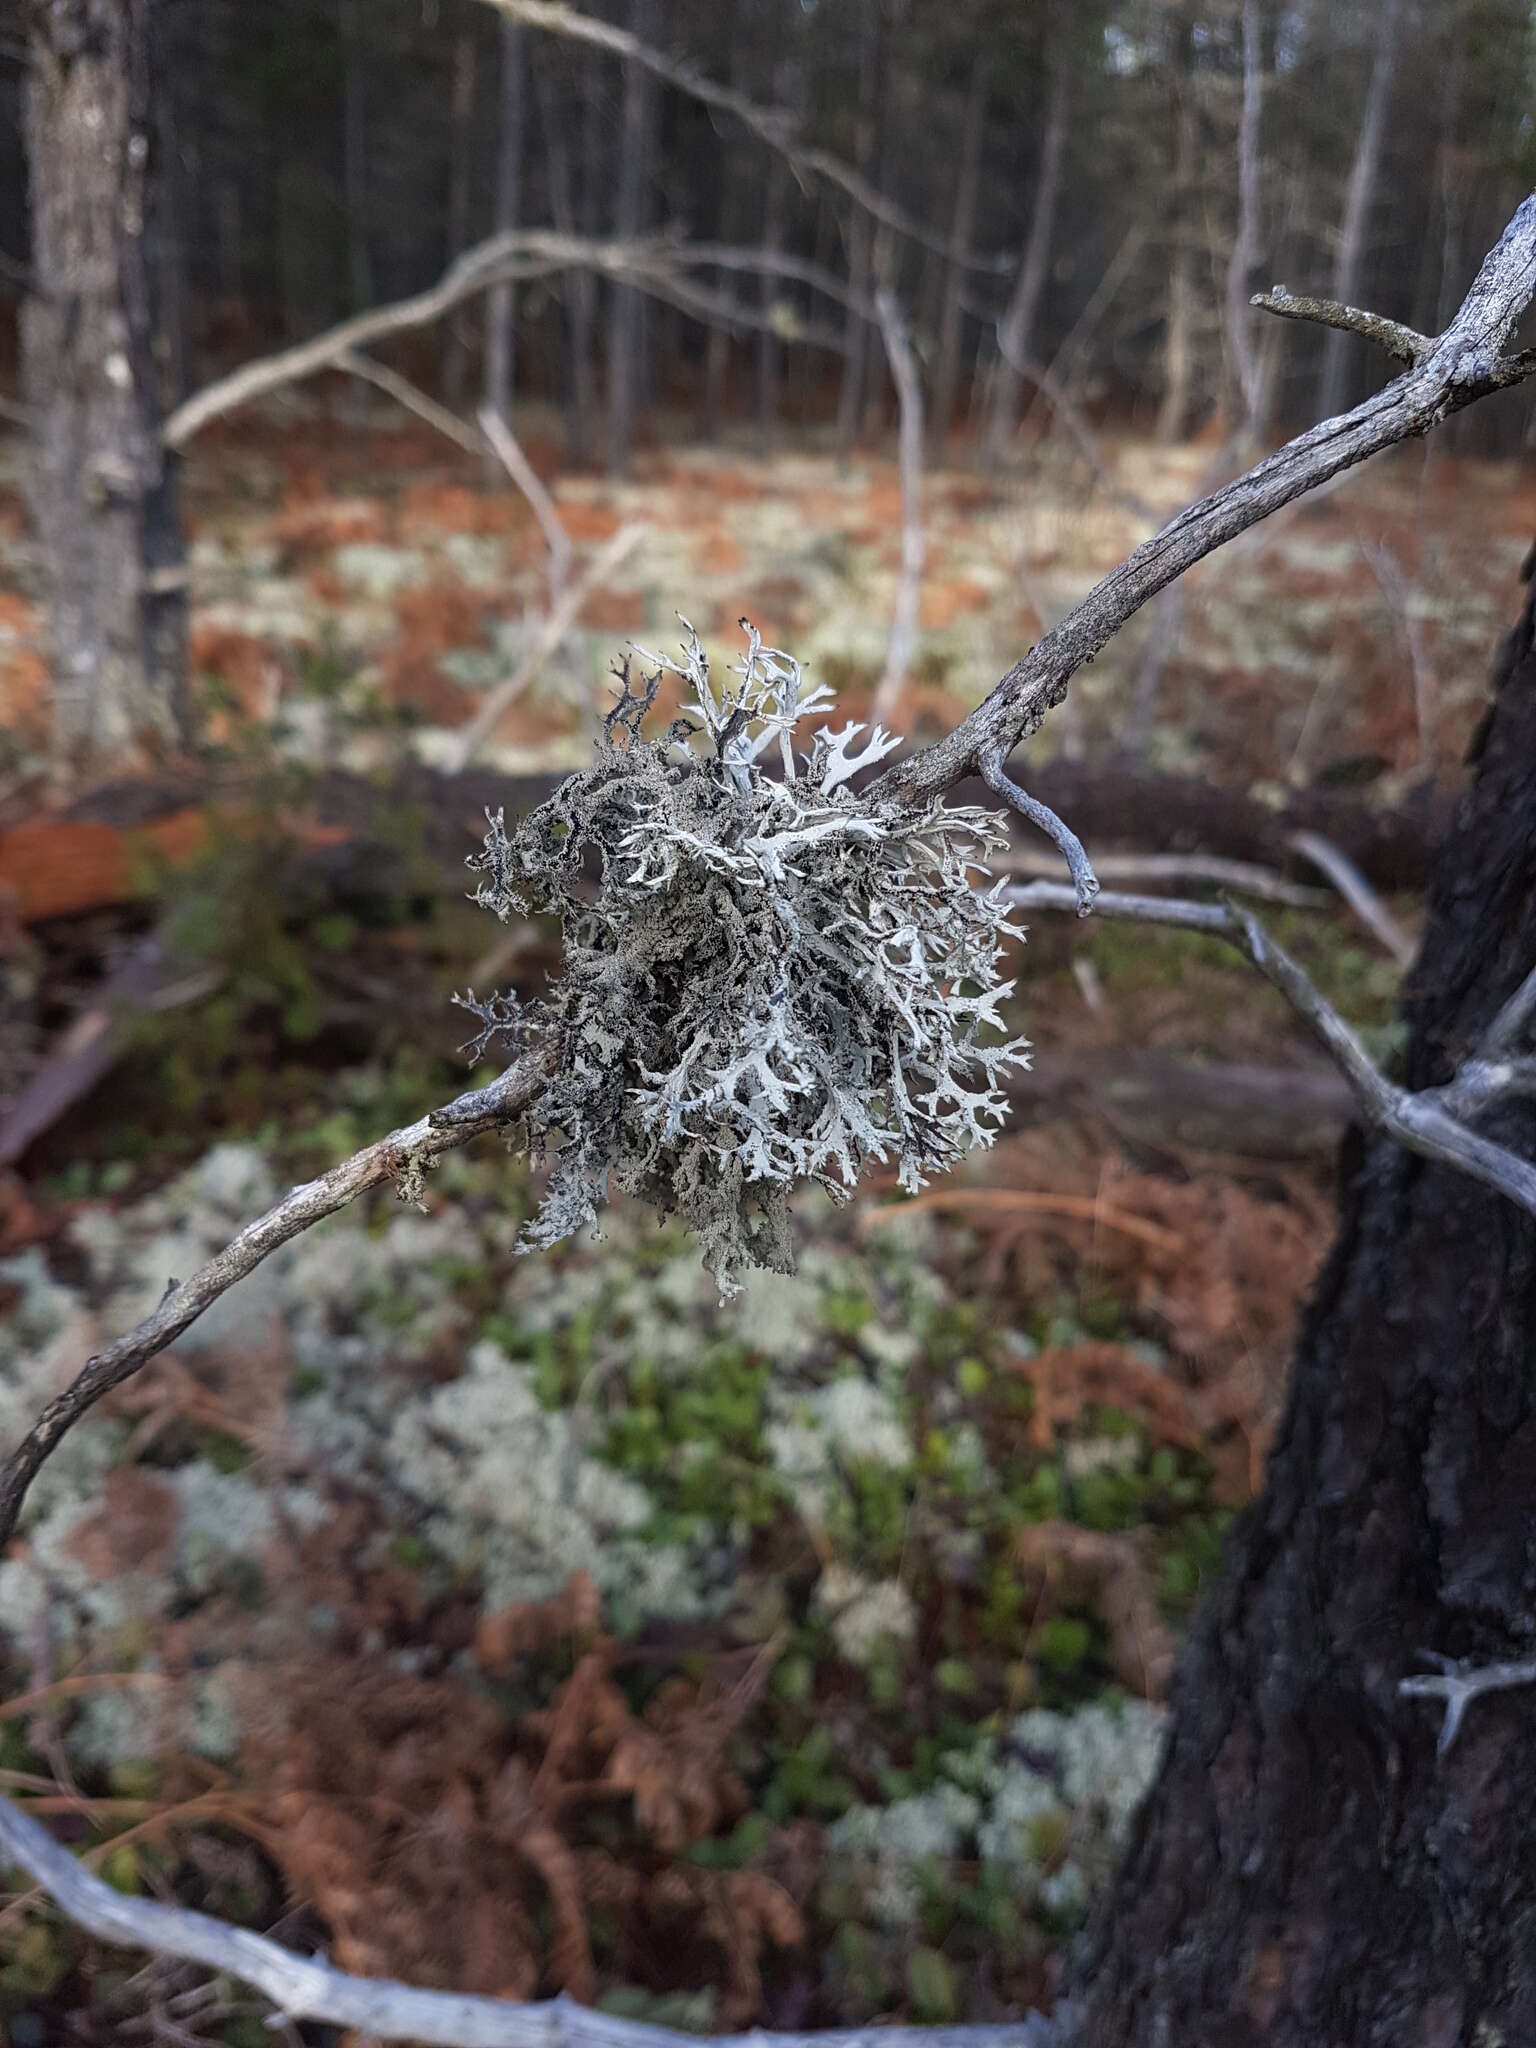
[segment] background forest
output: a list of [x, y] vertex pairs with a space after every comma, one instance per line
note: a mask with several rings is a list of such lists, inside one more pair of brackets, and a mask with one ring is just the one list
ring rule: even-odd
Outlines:
[[[626, 647], [677, 648], [685, 613], [723, 671], [747, 620], [865, 716], [916, 742], [944, 733], [1139, 540], [1285, 436], [1358, 403], [1394, 371], [1361, 337], [1255, 310], [1254, 291], [1339, 299], [1437, 336], [1536, 174], [1536, 19], [1528, 0], [1058, 0], [595, 0], [580, 16], [538, 0], [0, 0], [0, 1451], [97, 1345], [129, 1326], [283, 1190], [468, 1084], [458, 991], [545, 988], [561, 956], [548, 919], [492, 924], [464, 895], [488, 809], [522, 813], [589, 756]], [[686, 1230], [620, 1201], [596, 1234], [518, 1257], [540, 1181], [497, 1145], [444, 1158], [418, 1211], [384, 1189], [278, 1253], [68, 1436], [0, 1557], [0, 1785], [125, 1894], [192, 1904], [362, 1972], [525, 1999], [555, 1993], [696, 2031], [1046, 2013], [1159, 1762], [1173, 1659], [1277, 1438], [1300, 1308], [1337, 1223], [1339, 1148], [1359, 1156], [1350, 1092], [1293, 1010], [1214, 938], [1032, 913], [1009, 1018], [1035, 1046], [998, 1146], [911, 1200], [878, 1175], [846, 1206], [797, 1201], [798, 1268], [722, 1301]], [[1526, 382], [1290, 506], [1161, 594], [1109, 644], [1032, 746], [1030, 788], [1068, 817], [1110, 888], [1243, 893], [1387, 1068], [1410, 1043], [1398, 998], [1536, 523], [1536, 387]], [[335, 2042], [218, 1975], [87, 1938], [17, 1874], [0, 1908], [0, 2033], [8, 2044]], [[91, 158], [45, 93], [83, 49], [117, 83], [134, 300], [122, 358], [136, 409], [75, 435], [92, 264], [61, 227]], [[100, 490], [59, 506], [60, 448], [116, 434]], [[1015, 829], [1011, 880], [1065, 875], [1046, 838]]]

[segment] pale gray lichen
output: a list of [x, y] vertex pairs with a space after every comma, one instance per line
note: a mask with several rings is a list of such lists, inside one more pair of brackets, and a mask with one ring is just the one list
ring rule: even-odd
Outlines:
[[[820, 724], [803, 756], [791, 744], [798, 723], [829, 712], [830, 692], [804, 688], [800, 664], [748, 628], [747, 653], [718, 689], [698, 637], [688, 623], [682, 663], [649, 655], [646, 688], [632, 692], [628, 660], [591, 769], [573, 775], [510, 834], [499, 811], [472, 866], [481, 876], [475, 899], [504, 919], [515, 910], [556, 914], [564, 927], [565, 969], [549, 997], [526, 1014], [503, 997], [462, 999], [480, 1022], [476, 1054], [499, 1034], [545, 1047], [552, 1077], [531, 1117], [530, 1143], [554, 1162], [543, 1207], [524, 1233], [525, 1249], [544, 1248], [592, 1222], [611, 1185], [687, 1220], [724, 1292], [744, 1266], [792, 1267], [788, 1198], [807, 1181], [845, 1198], [869, 1162], [894, 1160], [908, 1190], [993, 1138], [1005, 1115], [1004, 1072], [1027, 1064], [1026, 1041], [1009, 1036], [999, 1008], [1014, 986], [998, 972], [1007, 938], [1019, 936], [1001, 892], [972, 885], [986, 855], [1007, 843], [995, 814], [933, 802], [913, 811], [882, 787], [856, 794], [850, 780], [897, 745], [882, 729]], [[666, 672], [690, 689], [686, 716], [653, 741], [640, 730]], [[776, 748], [781, 778], [758, 765]]]

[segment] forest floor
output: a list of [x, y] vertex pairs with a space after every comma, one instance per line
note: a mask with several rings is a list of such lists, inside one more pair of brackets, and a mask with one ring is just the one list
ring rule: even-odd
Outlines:
[[[1051, 1072], [1137, 1059], [1314, 1076], [1305, 1039], [1282, 1004], [1209, 941], [1036, 920], [1018, 1017], [1036, 1044], [1036, 1085], [996, 1151], [917, 1202], [872, 1183], [847, 1208], [799, 1204], [800, 1270], [721, 1304], [684, 1232], [618, 1205], [596, 1241], [518, 1258], [529, 1175], [494, 1145], [445, 1160], [421, 1215], [382, 1195], [286, 1248], [73, 1434], [34, 1487], [22, 1536], [0, 1566], [0, 1786], [46, 1815], [110, 1881], [323, 1945], [347, 1968], [522, 1997], [557, 1990], [693, 2028], [998, 2017], [1052, 2001], [1064, 1954], [1155, 1764], [1171, 1656], [1232, 1515], [1255, 1490], [1281, 1403], [1294, 1318], [1331, 1231], [1336, 1106], [1315, 1133], [1153, 1117], [1112, 1087], [1051, 1093]], [[0, 922], [0, 1033], [35, 1066], [139, 934], [166, 931], [207, 970], [197, 997], [140, 1017], [106, 1084], [62, 1115], [0, 1183], [0, 1444], [81, 1362], [284, 1187], [462, 1085], [450, 991], [502, 978], [533, 986], [554, 961], [547, 934], [497, 931], [446, 887], [402, 816], [386, 886], [282, 889], [304, 777], [330, 761], [379, 772], [405, 748], [431, 762], [527, 643], [545, 599], [543, 543], [522, 502], [421, 431], [348, 424], [298, 398], [291, 412], [212, 435], [188, 474], [196, 665], [224, 748], [271, 797], [258, 819], [146, 868], [133, 902]], [[1141, 750], [1148, 764], [1254, 790], [1347, 779], [1387, 803], [1427, 769], [1453, 779], [1536, 518], [1536, 477], [1411, 453], [1275, 521], [1192, 578]], [[581, 561], [630, 520], [648, 528], [484, 756], [523, 771], [582, 759], [614, 655], [675, 637], [678, 609], [724, 654], [743, 613], [862, 709], [881, 669], [897, 558], [897, 480], [884, 460], [650, 452], [626, 482], [560, 477], [555, 498]], [[897, 723], [918, 734], [950, 722], [1151, 523], [1126, 497], [1171, 511], [1209, 476], [1214, 453], [1105, 438], [1109, 479], [1088, 479], [1046, 448], [1020, 476], [933, 475], [919, 660]], [[272, 2039], [259, 2007], [231, 1985], [98, 1948], [25, 1892], [0, 1905], [0, 2020], [12, 2043]], [[1389, 1058], [1399, 966], [1338, 906], [1265, 912], [1332, 998]], [[0, 783], [30, 775], [44, 678], [18, 503], [0, 497]], [[1097, 754], [1122, 738], [1156, 619], [1132, 627], [1085, 676], [1053, 744]]]

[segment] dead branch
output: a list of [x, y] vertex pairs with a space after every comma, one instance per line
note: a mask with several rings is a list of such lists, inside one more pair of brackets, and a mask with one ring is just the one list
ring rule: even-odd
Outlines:
[[[341, 358], [389, 336], [433, 323], [465, 300], [511, 279], [523, 280], [569, 269], [585, 269], [614, 279], [674, 305], [707, 324], [716, 322], [735, 329], [756, 329], [772, 323], [761, 311], [696, 283], [687, 274], [697, 260], [674, 235], [639, 241], [598, 240], [538, 229], [519, 229], [495, 236], [461, 255], [429, 290], [352, 317], [306, 341], [245, 364], [194, 394], [170, 414], [161, 432], [166, 447], [180, 449], [212, 421], [275, 390], [337, 366]], [[764, 252], [715, 250], [709, 259], [714, 268], [774, 269]], [[843, 336], [833, 329], [801, 323], [795, 337], [809, 345], [840, 353]], [[805, 280], [824, 290], [834, 281], [820, 274]], [[727, 252], [739, 259], [727, 267]]]
[[351, 349], [339, 353], [329, 366], [374, 386], [467, 453], [476, 454], [483, 452], [483, 446], [476, 434], [458, 415], [391, 368]]
[[[1136, 887], [1162, 883], [1202, 884], [1294, 908], [1317, 910], [1327, 908], [1333, 899], [1328, 891], [1293, 882], [1276, 870], [1253, 862], [1199, 854], [1126, 853], [1091, 856], [1091, 863], [1100, 880]], [[1044, 856], [1020, 852], [992, 863], [993, 869], [1034, 879], [1051, 879], [1057, 865]]]
[[[582, 13], [558, 0], [487, 0], [487, 4], [527, 25], [583, 43], [640, 66], [666, 84], [739, 122], [751, 135], [786, 159], [801, 179], [817, 178], [836, 187], [883, 226], [942, 256], [951, 254], [949, 241], [885, 197], [855, 169], [830, 152], [797, 141], [793, 117], [780, 110], [763, 108], [740, 92], [709, 79], [690, 64], [667, 56], [629, 31]], [[955, 258], [970, 270], [1003, 273], [1013, 266], [1009, 256], [987, 257], [967, 251]]]
[[44, 1408], [36, 1423], [0, 1468], [0, 1553], [11, 1539], [28, 1485], [52, 1449], [92, 1406], [182, 1334], [218, 1298], [280, 1246], [387, 1180], [404, 1188], [419, 1187], [422, 1175], [444, 1154], [483, 1132], [516, 1124], [532, 1100], [542, 1078], [536, 1063], [524, 1060], [484, 1088], [467, 1093], [363, 1149], [316, 1180], [298, 1186], [265, 1215], [248, 1225], [188, 1280], [170, 1279], [158, 1308], [133, 1329], [88, 1360], [73, 1382]]
[[923, 411], [918, 372], [895, 295], [883, 289], [876, 295], [879, 324], [899, 402], [899, 465], [902, 513], [900, 567], [885, 669], [873, 700], [871, 716], [876, 723], [890, 723], [915, 650], [925, 548], [921, 503], [922, 487]]
[[1426, 360], [1435, 345], [1435, 341], [1396, 321], [1336, 301], [1290, 293], [1284, 285], [1277, 285], [1269, 291], [1252, 295], [1248, 304], [1283, 317], [1325, 326], [1333, 330], [1355, 333], [1374, 343], [1393, 359], [1412, 367]]
[[1443, 1757], [1453, 1744], [1468, 1703], [1481, 1695], [1494, 1691], [1514, 1689], [1536, 1683], [1536, 1658], [1475, 1666], [1428, 1651], [1420, 1653], [1424, 1660], [1437, 1666], [1436, 1674], [1408, 1676], [1398, 1683], [1401, 1696], [1436, 1699], [1444, 1705], [1444, 1715], [1437, 1742], [1437, 1754]]
[[[1441, 1088], [1414, 1094], [1388, 1081], [1372, 1061], [1352, 1028], [1335, 1012], [1301, 967], [1272, 940], [1254, 914], [1233, 903], [1212, 904], [1103, 891], [1094, 904], [1098, 914], [1211, 934], [1234, 944], [1276, 986], [1314, 1031], [1348, 1082], [1366, 1123], [1416, 1154], [1456, 1168], [1536, 1215], [1536, 1165], [1468, 1128], [1452, 1111], [1453, 1096]], [[1009, 889], [1007, 898], [1020, 908], [1079, 909], [1078, 896], [1064, 885], [1036, 881]]]
[[573, 547], [551, 496], [514, 435], [507, 420], [487, 404], [477, 414], [477, 422], [498, 460], [528, 503], [544, 535], [549, 551], [549, 586], [551, 607], [557, 605], [573, 560]]
[[[126, 1895], [90, 1873], [15, 1802], [0, 1797], [0, 1861], [18, 1864], [51, 1896], [71, 1920], [115, 1947], [133, 1947], [182, 1958], [255, 1987], [285, 2018], [318, 2020], [381, 2041], [409, 2040], [455, 2048], [721, 2048], [734, 2037], [705, 2037], [612, 2016], [562, 1996], [546, 2003], [524, 2004], [488, 1997], [416, 1989], [391, 1980], [358, 1977], [332, 1967], [322, 1956], [297, 1954], [268, 1938], [193, 1910]], [[1037, 2013], [1019, 2022], [947, 2028], [903, 2028], [903, 2040], [914, 2048], [1049, 2048], [1059, 2030]], [[757, 2031], [746, 2038], [762, 2048], [880, 2048], [887, 2029], [875, 2026], [796, 2035]]]
[[1524, 198], [1448, 328], [1393, 383], [1345, 415], [1321, 422], [1223, 487], [1189, 506], [1133, 552], [1001, 679], [984, 702], [948, 736], [886, 771], [900, 797], [914, 805], [940, 793], [1000, 750], [1003, 758], [1038, 729], [1047, 713], [1064, 700], [1072, 677], [1140, 607], [1209, 553], [1290, 502], [1389, 446], [1420, 434], [1484, 395], [1518, 381], [1536, 367], [1536, 349], [1507, 357], [1500, 352], [1536, 289], [1536, 198], [1536, 191]]
[[512, 704], [521, 695], [572, 628], [594, 593], [650, 530], [643, 522], [624, 525], [602, 548], [540, 626], [513, 675], [494, 689], [471, 721], [453, 735], [441, 765], [451, 774], [460, 773]]
[[1327, 877], [1352, 912], [1402, 968], [1409, 965], [1415, 953], [1414, 942], [1388, 910], [1368, 881], [1342, 851], [1316, 832], [1298, 831], [1289, 836], [1292, 849]]

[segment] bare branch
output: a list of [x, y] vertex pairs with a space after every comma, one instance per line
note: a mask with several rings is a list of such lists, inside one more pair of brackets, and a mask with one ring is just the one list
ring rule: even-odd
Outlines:
[[484, 1089], [473, 1090], [363, 1149], [316, 1180], [297, 1186], [268, 1213], [250, 1224], [187, 1281], [172, 1280], [155, 1311], [108, 1347], [90, 1358], [70, 1386], [52, 1400], [0, 1470], [0, 1553], [13, 1535], [25, 1492], [44, 1461], [69, 1429], [107, 1393], [127, 1379], [186, 1330], [219, 1297], [279, 1247], [373, 1187], [389, 1181], [411, 1188], [441, 1155], [481, 1133], [514, 1124], [531, 1104], [542, 1077], [538, 1065], [525, 1059]]
[[1393, 359], [1411, 367], [1425, 361], [1436, 345], [1435, 340], [1393, 320], [1340, 302], [1291, 293], [1281, 284], [1266, 292], [1254, 294], [1248, 302], [1254, 307], [1288, 318], [1357, 334], [1376, 344]]
[[[1366, 1122], [1413, 1153], [1459, 1169], [1536, 1216], [1536, 1165], [1467, 1128], [1449, 1109], [1442, 1090], [1414, 1094], [1391, 1083], [1377, 1069], [1352, 1028], [1334, 1011], [1297, 963], [1272, 940], [1252, 913], [1232, 903], [1214, 904], [1103, 891], [1094, 906], [1099, 915], [1166, 925], [1221, 937], [1240, 948], [1307, 1021], [1348, 1081]], [[1020, 908], [1082, 909], [1074, 892], [1059, 884], [1032, 882], [1007, 890], [1007, 899]]]
[[1533, 968], [1497, 1013], [1480, 1043], [1479, 1052], [1486, 1059], [1498, 1058], [1513, 1048], [1529, 1023], [1536, 1017], [1536, 968]]
[[[409, 2040], [452, 2048], [728, 2048], [881, 2048], [891, 2030], [877, 2026], [797, 2034], [756, 2031], [746, 2037], [709, 2037], [618, 2017], [562, 1997], [536, 2004], [410, 1987], [394, 1980], [361, 1977], [336, 1969], [320, 1956], [298, 1954], [263, 1936], [196, 1911], [127, 1895], [90, 1873], [15, 1802], [0, 1797], [0, 1865], [14, 1861], [52, 1897], [70, 1919], [112, 1946], [141, 1948], [193, 1962], [257, 1988], [285, 2018], [321, 2021], [379, 2041]], [[900, 2031], [905, 2048], [1046, 2048], [1058, 2031], [1052, 2022], [1033, 2012], [1020, 2022]]]
[[[1285, 906], [1311, 910], [1327, 909], [1335, 901], [1331, 892], [1291, 881], [1277, 870], [1255, 862], [1198, 854], [1166, 854], [1134, 852], [1091, 856], [1092, 866], [1101, 883], [1116, 883], [1133, 887], [1163, 883], [1201, 884]], [[1058, 870], [1050, 857], [1021, 851], [990, 864], [996, 870], [1037, 879], [1051, 879]]]
[[1031, 797], [1007, 776], [1002, 753], [998, 750], [983, 757], [981, 767], [983, 778], [989, 787], [1022, 816], [1047, 834], [1060, 850], [1066, 860], [1076, 892], [1078, 916], [1086, 916], [1092, 911], [1100, 886], [1088, 857], [1079, 839], [1049, 807]]
[[1138, 548], [1008, 671], [981, 705], [950, 735], [887, 770], [900, 797], [918, 804], [980, 767], [983, 755], [1000, 749], [1004, 756], [1038, 729], [1046, 714], [1065, 699], [1071, 678], [1142, 605], [1216, 548], [1335, 475], [1404, 439], [1426, 432], [1445, 417], [1536, 368], [1536, 351], [1505, 358], [1499, 352], [1536, 289], [1536, 198], [1536, 191], [1525, 198], [1482, 267], [1455, 319], [1414, 367], [1353, 411], [1315, 426], [1225, 486], [1180, 513]]
[[596, 590], [650, 530], [643, 522], [624, 525], [590, 561], [576, 582], [567, 587], [562, 598], [541, 625], [512, 676], [495, 688], [471, 721], [452, 735], [441, 765], [451, 774], [461, 772], [513, 703], [521, 695], [575, 624]]
[[507, 420], [490, 405], [483, 405], [477, 415], [478, 424], [494, 454], [529, 505], [545, 537], [549, 553], [548, 575], [551, 607], [556, 605], [567, 580], [573, 557], [573, 545], [559, 517], [554, 501], [513, 433]]
[[902, 512], [900, 567], [885, 669], [873, 700], [871, 718], [889, 724], [915, 650], [925, 548], [922, 515], [923, 406], [917, 369], [897, 302], [892, 292], [881, 290], [877, 295], [878, 319], [898, 397], [899, 415], [899, 466]]
[[1288, 844], [1328, 878], [1353, 913], [1401, 967], [1407, 967], [1414, 957], [1415, 943], [1395, 919], [1360, 870], [1333, 843], [1315, 832], [1301, 831], [1290, 834]]
[[[935, 233], [882, 194], [850, 165], [826, 150], [802, 144], [796, 139], [794, 119], [781, 111], [761, 107], [745, 95], [708, 78], [687, 62], [668, 57], [630, 32], [553, 0], [487, 0], [487, 4], [522, 23], [601, 49], [625, 61], [634, 62], [665, 83], [738, 122], [757, 139], [785, 158], [800, 177], [819, 178], [841, 190], [877, 222], [942, 256], [952, 254], [947, 237]], [[1001, 273], [1012, 267], [1009, 256], [988, 257], [965, 252], [955, 259], [971, 270]]]
[[1443, 1702], [1445, 1711], [1437, 1743], [1437, 1754], [1443, 1757], [1452, 1746], [1469, 1702], [1485, 1693], [1522, 1687], [1536, 1682], [1536, 1658], [1474, 1666], [1426, 1650], [1420, 1656], [1439, 1667], [1435, 1675], [1414, 1675], [1400, 1680], [1399, 1691], [1402, 1696], [1434, 1699]]
[[483, 444], [475, 431], [455, 413], [391, 368], [353, 350], [345, 350], [336, 356], [330, 366], [374, 386], [467, 453], [483, 454]]
[[[773, 323], [760, 311], [696, 283], [685, 273], [698, 261], [675, 236], [633, 242], [590, 239], [542, 229], [520, 229], [493, 237], [461, 255], [428, 291], [358, 314], [308, 340], [243, 365], [194, 394], [171, 413], [161, 432], [166, 446], [178, 450], [214, 420], [273, 391], [336, 366], [340, 358], [386, 337], [437, 321], [463, 301], [510, 279], [526, 279], [568, 269], [583, 269], [608, 276], [676, 306], [705, 323], [718, 323], [737, 329], [756, 329]], [[831, 329], [800, 323], [795, 338], [810, 345], [839, 353], [843, 337]], [[763, 252], [735, 252], [741, 260], [729, 267], [763, 270], [777, 267]], [[804, 279], [825, 292], [833, 281], [820, 275]], [[724, 269], [726, 252], [715, 250], [709, 261]]]

